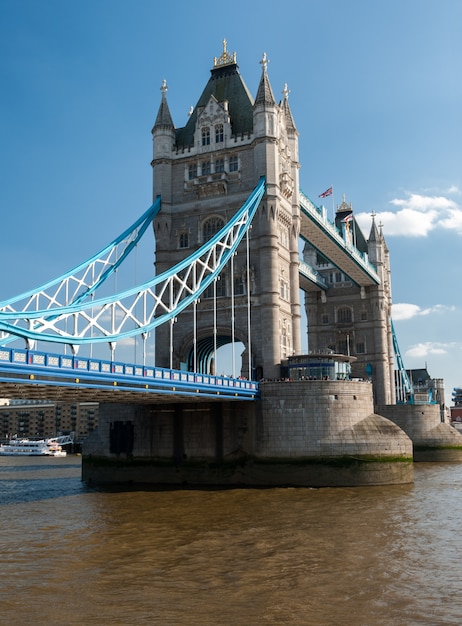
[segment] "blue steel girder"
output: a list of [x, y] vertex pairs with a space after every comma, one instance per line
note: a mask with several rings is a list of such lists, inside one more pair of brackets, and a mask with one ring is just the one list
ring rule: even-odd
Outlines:
[[413, 385], [411, 380], [404, 365], [394, 327], [393, 321], [390, 318], [390, 322], [392, 333], [392, 339], [394, 351], [397, 362], [397, 368], [400, 379], [401, 387], [405, 395], [405, 398], [398, 398], [398, 400], [413, 403], [414, 399], [414, 394]]
[[[26, 312], [30, 315], [34, 314], [38, 311], [49, 312], [42, 316], [49, 321], [56, 318], [57, 310], [70, 305], [75, 306], [95, 296], [98, 290], [117, 270], [135, 248], [161, 208], [161, 200], [159, 196], [148, 210], [120, 235], [100, 251], [87, 260], [63, 274], [34, 289], [11, 298], [0, 303], [0, 319], [17, 320], [10, 323], [14, 326], [19, 325], [19, 320], [23, 319]], [[0, 345], [5, 345], [16, 339], [15, 333], [9, 333], [0, 327]], [[39, 322], [34, 327], [39, 330]]]
[[326, 211], [316, 207], [300, 190], [300, 236], [354, 282], [360, 286], [380, 285], [380, 279], [375, 268], [364, 255], [351, 244], [345, 241], [335, 226], [328, 220]]

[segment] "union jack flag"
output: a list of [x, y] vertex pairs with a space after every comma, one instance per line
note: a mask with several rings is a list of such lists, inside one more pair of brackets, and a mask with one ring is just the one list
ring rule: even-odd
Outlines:
[[320, 198], [324, 198], [328, 196], [332, 195], [333, 191], [333, 188], [331, 187], [326, 190], [326, 191], [319, 195]]

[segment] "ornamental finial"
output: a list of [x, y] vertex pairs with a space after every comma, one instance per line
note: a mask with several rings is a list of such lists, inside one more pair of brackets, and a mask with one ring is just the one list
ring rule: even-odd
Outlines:
[[267, 57], [266, 52], [264, 52], [261, 60], [260, 63], [262, 66], [263, 72], [267, 73], [266, 72], [269, 61]]
[[167, 91], [168, 91], [167, 83], [166, 79], [164, 79], [160, 88], [161, 91], [163, 96], [165, 96]]
[[284, 100], [288, 101], [288, 98], [290, 91], [288, 88], [287, 82], [286, 84], [285, 82], [284, 87], [282, 93], [284, 97]]
[[214, 56], [214, 67], [217, 67], [236, 63], [236, 52], [230, 54], [227, 50], [227, 41], [224, 37], [223, 42], [223, 51], [222, 55], [218, 58]]

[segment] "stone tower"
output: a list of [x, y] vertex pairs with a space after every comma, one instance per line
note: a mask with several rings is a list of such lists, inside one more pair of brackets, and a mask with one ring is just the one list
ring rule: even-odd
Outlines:
[[329, 286], [328, 291], [306, 293], [305, 303], [308, 325], [308, 345], [310, 350], [315, 352], [331, 350], [337, 353], [350, 355], [355, 357], [352, 367], [353, 376], [362, 379], [371, 379], [373, 383], [375, 405], [395, 404], [395, 398], [393, 338], [390, 319], [391, 315], [391, 286], [389, 253], [381, 228], [378, 230], [373, 216], [370, 234], [367, 242], [354, 218], [352, 207], [344, 198], [336, 213], [335, 224], [347, 239], [352, 237], [355, 246], [363, 253], [367, 253], [370, 261], [376, 268], [380, 281], [379, 285], [360, 287], [341, 272], [309, 244], [305, 244], [304, 259], [313, 267], [323, 274]]
[[[247, 272], [245, 245], [241, 245], [231, 267], [222, 273], [214, 288], [207, 288], [196, 305], [183, 312], [172, 328], [161, 326], [156, 330], [156, 364], [160, 366], [214, 372], [214, 348], [238, 340], [244, 344], [242, 375], [271, 378], [279, 376], [281, 360], [300, 351], [300, 312], [298, 266], [299, 207], [298, 194], [299, 186], [298, 135], [288, 102], [288, 88], [284, 86], [282, 102], [276, 103], [268, 76], [266, 54], [261, 61], [261, 77], [254, 101], [240, 74], [235, 54], [229, 54], [224, 40], [222, 56], [215, 58], [210, 77], [184, 127], [175, 128], [168, 106], [166, 81], [161, 87], [162, 98], [153, 130], [153, 177], [154, 197], [161, 196], [162, 209], [154, 221], [156, 244], [156, 274], [161, 273], [189, 255], [218, 232], [244, 203], [263, 175], [266, 180], [266, 193], [253, 221], [250, 237], [250, 271]], [[251, 364], [249, 373], [249, 317], [250, 318]]]

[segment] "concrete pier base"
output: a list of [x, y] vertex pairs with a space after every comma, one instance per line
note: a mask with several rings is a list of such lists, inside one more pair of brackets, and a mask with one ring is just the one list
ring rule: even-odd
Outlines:
[[98, 431], [89, 438], [83, 450], [82, 480], [97, 484], [120, 483], [165, 485], [218, 486], [307, 486], [312, 487], [401, 484], [413, 481], [412, 441], [396, 424], [373, 412], [372, 388], [368, 383], [348, 381], [292, 381], [261, 383], [261, 400], [254, 402], [235, 402], [229, 401], [155, 405], [139, 405], [107, 404], [100, 406]]

